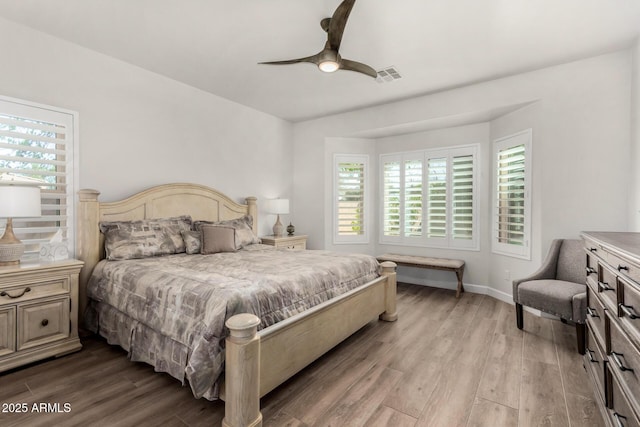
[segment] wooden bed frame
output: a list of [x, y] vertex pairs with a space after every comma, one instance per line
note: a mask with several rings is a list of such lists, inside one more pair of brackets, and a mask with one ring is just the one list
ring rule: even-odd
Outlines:
[[[228, 427], [262, 426], [262, 418], [259, 405], [259, 399], [376, 317], [386, 321], [396, 321], [396, 275], [394, 262], [381, 263], [382, 276], [349, 292], [258, 332], [259, 318], [247, 313], [234, 316], [226, 322], [231, 334], [226, 341], [225, 381], [221, 389], [221, 397], [225, 402], [225, 417], [221, 425]], [[253, 230], [257, 233], [257, 201], [255, 197], [246, 197], [246, 204], [239, 204], [218, 191], [202, 185], [179, 183], [154, 187], [120, 201], [103, 203], [98, 201], [99, 192], [91, 189], [79, 190], [76, 256], [85, 263], [80, 275], [80, 313], [84, 313], [87, 303], [86, 284], [95, 266], [104, 256], [104, 239], [99, 230], [99, 221], [134, 220], [189, 215], [195, 220], [208, 220], [217, 221], [237, 218], [249, 213], [253, 218]]]

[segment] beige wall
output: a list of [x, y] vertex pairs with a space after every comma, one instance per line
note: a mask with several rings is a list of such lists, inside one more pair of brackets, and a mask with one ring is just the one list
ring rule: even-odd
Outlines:
[[[292, 175], [292, 141], [290, 123], [101, 54], [4, 20], [0, 18], [0, 48], [4, 63], [0, 70], [0, 94], [44, 104], [61, 107], [79, 112], [80, 187], [94, 188], [102, 192], [101, 199], [106, 201], [120, 198], [154, 185], [170, 182], [191, 182], [213, 186], [239, 201], [250, 194], [260, 199], [290, 196]], [[272, 221], [264, 216], [260, 224], [262, 233], [269, 233]]]

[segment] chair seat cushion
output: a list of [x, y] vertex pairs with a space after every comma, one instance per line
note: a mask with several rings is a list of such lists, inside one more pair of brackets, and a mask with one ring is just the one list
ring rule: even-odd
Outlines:
[[583, 323], [585, 318], [586, 304], [586, 285], [577, 283], [559, 280], [534, 280], [524, 282], [519, 285], [517, 289], [518, 295], [518, 303], [555, 315], [567, 320]]

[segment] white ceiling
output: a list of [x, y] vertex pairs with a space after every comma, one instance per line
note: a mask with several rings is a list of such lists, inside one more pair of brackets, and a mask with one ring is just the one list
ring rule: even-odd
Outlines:
[[0, 0], [0, 16], [111, 56], [234, 101], [291, 121], [297, 121], [389, 102], [574, 60], [624, 48], [630, 45], [640, 33], [640, 0], [358, 0], [349, 18], [340, 51], [342, 57], [367, 63], [377, 70], [393, 65], [401, 72], [402, 79], [382, 85], [366, 75], [347, 71], [324, 75], [312, 64], [277, 66], [257, 65], [261, 61], [291, 59], [315, 54], [323, 48], [326, 37], [318, 22], [332, 14], [341, 0], [19, 0]]

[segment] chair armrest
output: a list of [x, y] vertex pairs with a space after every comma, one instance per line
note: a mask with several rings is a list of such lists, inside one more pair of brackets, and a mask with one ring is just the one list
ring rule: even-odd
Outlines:
[[518, 302], [517, 297], [517, 288], [521, 283], [534, 280], [550, 280], [556, 278], [557, 264], [559, 255], [563, 240], [561, 239], [552, 240], [552, 243], [548, 253], [542, 265], [532, 274], [524, 278], [513, 280], [513, 298], [515, 302]]

